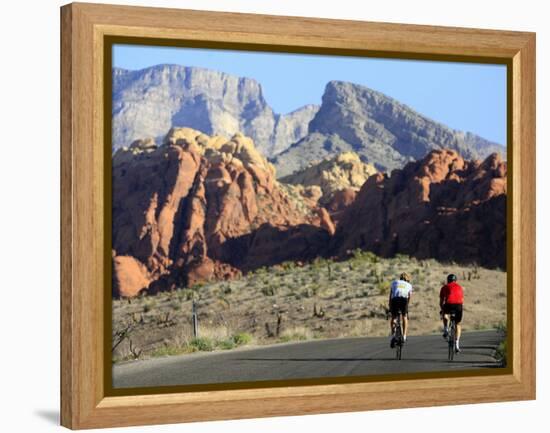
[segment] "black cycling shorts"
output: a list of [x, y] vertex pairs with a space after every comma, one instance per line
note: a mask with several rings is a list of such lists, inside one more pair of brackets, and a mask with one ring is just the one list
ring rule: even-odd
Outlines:
[[454, 312], [455, 314], [455, 319], [456, 323], [460, 323], [462, 321], [463, 313], [463, 305], [461, 304], [444, 304], [443, 307], [443, 313], [446, 314], [450, 314]]
[[390, 309], [392, 316], [393, 317], [397, 316], [400, 312], [405, 316], [409, 315], [408, 314], [408, 298], [400, 297], [395, 297], [391, 299], [390, 304]]

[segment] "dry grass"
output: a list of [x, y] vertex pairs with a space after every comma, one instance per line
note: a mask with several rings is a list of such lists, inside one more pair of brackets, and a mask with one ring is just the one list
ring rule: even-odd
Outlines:
[[[405, 270], [412, 275], [415, 290], [410, 307], [410, 335], [420, 335], [438, 332], [440, 328], [438, 298], [439, 290], [448, 273], [456, 273], [465, 289], [464, 331], [494, 328], [506, 321], [506, 272], [462, 265], [438, 263], [434, 260], [422, 260], [401, 256], [390, 259], [382, 259], [369, 253], [358, 252], [350, 260], [340, 262], [318, 259], [311, 263], [300, 266], [294, 263], [285, 263], [269, 268], [262, 268], [237, 280], [213, 282], [202, 286], [130, 300], [113, 300], [113, 330], [122, 334], [122, 341], [113, 352], [114, 361], [197, 351], [229, 349], [246, 344], [270, 344], [283, 341], [353, 336], [384, 336], [389, 332], [386, 315], [389, 282]], [[196, 301], [199, 318], [199, 340], [192, 338], [191, 307], [193, 297]], [[125, 336], [122, 331], [130, 327]], [[239, 340], [238, 335], [246, 336]]]

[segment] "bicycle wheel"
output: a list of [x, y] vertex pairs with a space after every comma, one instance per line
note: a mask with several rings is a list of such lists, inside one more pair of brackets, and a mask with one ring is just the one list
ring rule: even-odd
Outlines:
[[448, 359], [449, 361], [453, 361], [455, 352], [455, 325], [454, 321], [451, 321], [448, 339]]
[[401, 325], [401, 321], [402, 319], [400, 314], [397, 319], [396, 333], [395, 338], [396, 336], [396, 358], [397, 360], [401, 360], [402, 354], [403, 341], [403, 337]]

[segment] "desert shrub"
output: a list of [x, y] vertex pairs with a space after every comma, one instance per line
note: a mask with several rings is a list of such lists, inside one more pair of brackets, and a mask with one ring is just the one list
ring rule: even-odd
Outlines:
[[318, 284], [313, 284], [301, 291], [301, 295], [300, 298], [310, 298], [317, 295], [319, 293], [320, 289], [320, 285]]
[[496, 327], [497, 331], [501, 334], [505, 336], [506, 336], [507, 332], [507, 325], [505, 322], [501, 322], [496, 325]]
[[355, 297], [357, 298], [368, 297], [369, 295], [369, 290], [367, 289], [363, 289], [356, 293]]
[[268, 296], [274, 296], [276, 292], [276, 287], [273, 285], [270, 285], [262, 287], [261, 291], [263, 295]]
[[146, 313], [150, 312], [150, 311], [156, 307], [157, 303], [158, 302], [154, 299], [150, 299], [146, 301], [143, 306], [143, 312]]
[[194, 291], [198, 291], [204, 287], [204, 284], [202, 283], [197, 283], [193, 285], [189, 288]]
[[223, 350], [230, 350], [236, 347], [234, 340], [233, 342], [233, 339], [228, 339], [226, 340], [222, 340], [222, 341], [218, 343], [218, 347]]
[[363, 260], [364, 260], [370, 263], [375, 264], [380, 262], [380, 258], [375, 254], [369, 251], [367, 251], [363, 253]]
[[326, 269], [327, 261], [327, 260], [321, 257], [318, 257], [314, 259], [311, 265], [312, 269], [316, 271], [318, 271], [323, 268], [325, 267]]
[[214, 345], [211, 339], [204, 337], [197, 337], [199, 338], [194, 338], [190, 341], [189, 345], [192, 350], [195, 351], [211, 351], [214, 349]]
[[296, 327], [290, 328], [283, 330], [280, 336], [279, 341], [283, 342], [294, 341], [300, 341], [312, 339], [313, 335], [310, 329], [302, 326], [298, 326]]
[[159, 347], [152, 351], [150, 355], [152, 357], [159, 357], [172, 356], [182, 354], [188, 352], [189, 350], [187, 346], [179, 346], [173, 345], [175, 346], [165, 346]]
[[286, 271], [291, 271], [296, 268], [296, 264], [294, 262], [288, 261], [286, 262], [282, 262], [280, 266]]
[[404, 254], [396, 254], [394, 259], [400, 263], [408, 263], [409, 261], [409, 256]]
[[252, 337], [250, 334], [246, 333], [239, 333], [234, 335], [232, 339], [235, 345], [239, 346], [248, 344], [252, 341]]
[[503, 365], [501, 366], [506, 366], [507, 362], [507, 341], [503, 340], [499, 345], [496, 350], [496, 352], [495, 356], [498, 362], [499, 362]]
[[379, 292], [380, 295], [389, 295], [391, 284], [389, 280], [385, 281], [382, 281], [377, 284], [377, 288]]
[[267, 268], [265, 267], [261, 267], [257, 269], [252, 273], [255, 275], [264, 275], [268, 273]]

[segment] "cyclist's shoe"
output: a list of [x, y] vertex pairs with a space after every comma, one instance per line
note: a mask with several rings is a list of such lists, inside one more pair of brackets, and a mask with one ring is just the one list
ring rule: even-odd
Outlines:
[[406, 336], [403, 336], [401, 341], [402, 343], [403, 346], [406, 342], [407, 338]]
[[445, 328], [443, 331], [443, 338], [446, 339], [448, 338], [448, 330]]
[[459, 348], [458, 342], [455, 346], [455, 353], [460, 353], [461, 351], [460, 346]]
[[395, 337], [392, 337], [390, 342], [390, 346], [393, 350], [394, 347], [395, 349], [396, 341]]

